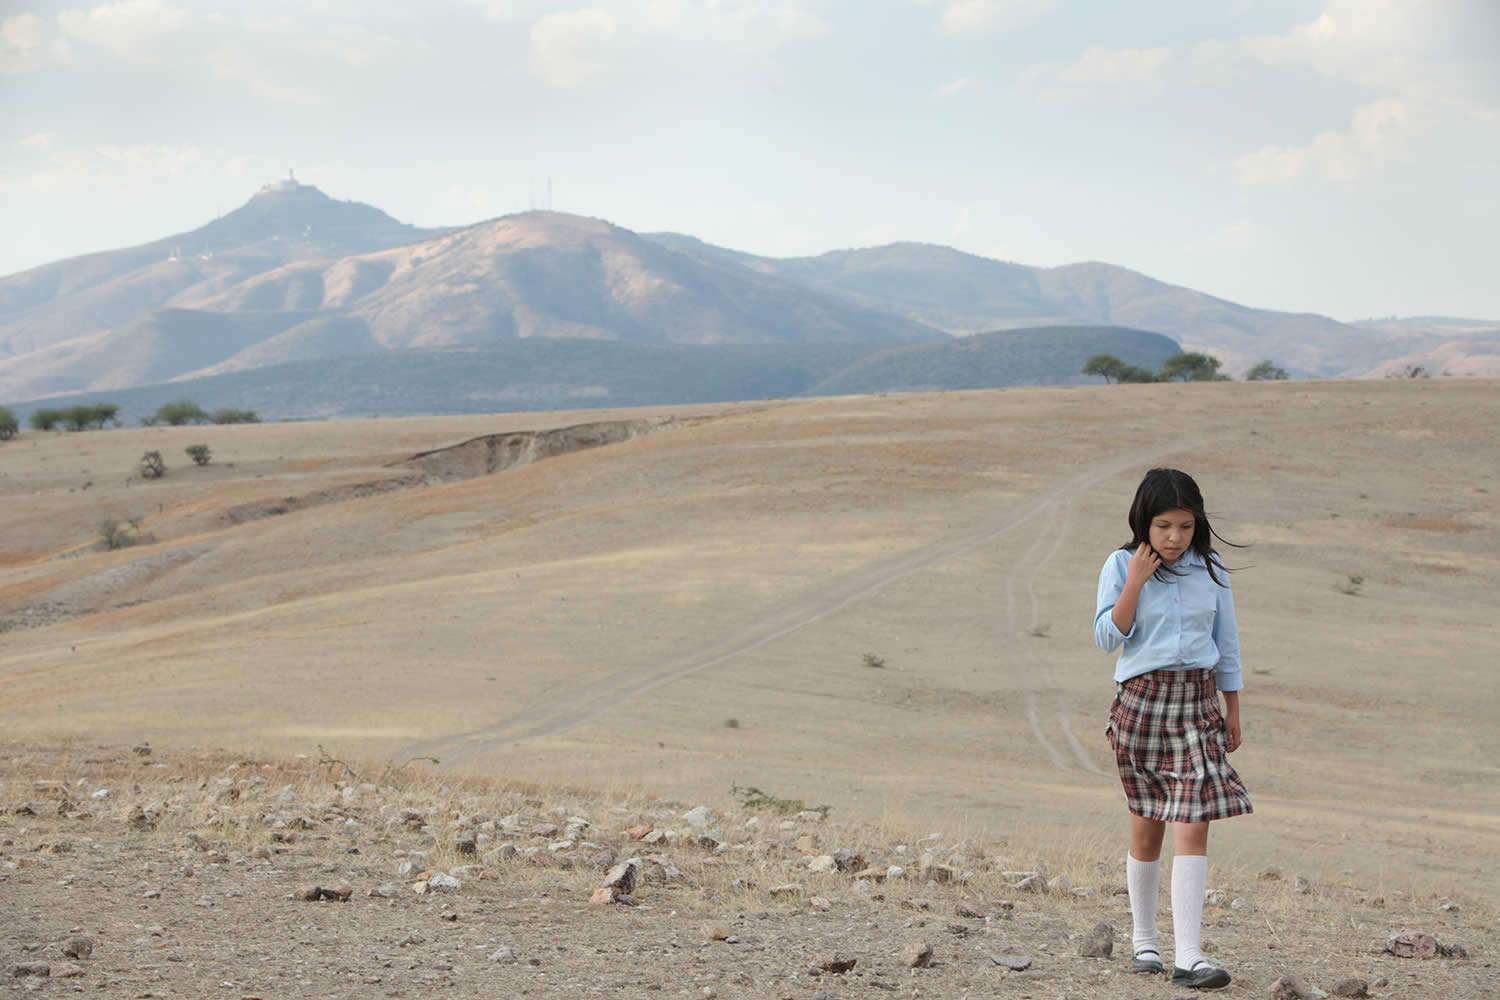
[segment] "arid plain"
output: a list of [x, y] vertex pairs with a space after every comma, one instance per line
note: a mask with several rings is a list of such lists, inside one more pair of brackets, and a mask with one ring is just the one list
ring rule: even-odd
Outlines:
[[[1090, 639], [1096, 573], [1109, 550], [1126, 540], [1125, 508], [1144, 469], [1170, 463], [1196, 475], [1230, 549], [1245, 661], [1245, 746], [1234, 758], [1255, 799], [1256, 815], [1216, 826], [1210, 854], [1222, 865], [1285, 867], [1324, 880], [1354, 877], [1373, 890], [1495, 897], [1500, 890], [1500, 770], [1495, 755], [1500, 575], [1500, 380], [1440, 379], [1075, 387], [805, 400], [658, 409], [26, 434], [0, 447], [0, 740], [42, 746], [138, 743], [397, 762], [434, 755], [444, 769], [595, 790], [723, 799], [732, 785], [751, 786], [897, 829], [1041, 844], [1112, 859], [1123, 853], [1124, 811], [1102, 733], [1113, 662]], [[627, 440], [479, 476], [466, 452], [407, 459], [487, 435], [623, 421], [653, 423]], [[102, 520], [136, 521], [155, 541], [107, 552], [96, 548]], [[135, 461], [152, 448], [167, 458], [165, 479], [140, 480]], [[203, 442], [213, 463], [196, 468], [182, 449]]]

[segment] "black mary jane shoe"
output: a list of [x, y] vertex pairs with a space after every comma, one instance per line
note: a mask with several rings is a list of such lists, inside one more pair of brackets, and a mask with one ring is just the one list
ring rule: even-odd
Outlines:
[[1145, 949], [1135, 953], [1132, 959], [1130, 972], [1141, 974], [1161, 974], [1165, 971], [1157, 951], [1150, 949]]
[[1219, 989], [1228, 986], [1231, 981], [1230, 974], [1225, 970], [1211, 964], [1205, 960], [1200, 960], [1190, 969], [1174, 967], [1171, 978], [1171, 984], [1179, 986], [1185, 986], [1196, 989]]

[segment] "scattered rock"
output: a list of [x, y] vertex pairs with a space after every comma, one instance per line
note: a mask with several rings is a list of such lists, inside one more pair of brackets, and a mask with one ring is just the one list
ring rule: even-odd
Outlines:
[[1109, 923], [1101, 921], [1085, 936], [1080, 945], [1079, 951], [1080, 957], [1103, 958], [1111, 957], [1114, 945], [1115, 929]]
[[313, 902], [328, 900], [346, 902], [353, 896], [354, 888], [346, 883], [332, 887], [324, 887], [315, 885], [302, 887], [294, 891], [294, 897], [300, 901]]
[[53, 979], [74, 978], [80, 977], [85, 974], [85, 970], [80, 965], [73, 963], [64, 963], [60, 965], [51, 967], [49, 975]]
[[1345, 998], [1353, 998], [1357, 1000], [1368, 997], [1369, 982], [1360, 977], [1349, 977], [1337, 981], [1333, 986], [1331, 991], [1334, 996]]
[[11, 976], [17, 978], [30, 976], [43, 977], [49, 976], [51, 971], [50, 964], [43, 962], [23, 962], [13, 964], [8, 967], [8, 971]]
[[691, 826], [700, 829], [707, 828], [712, 822], [714, 818], [713, 813], [706, 807], [701, 805], [683, 814], [682, 819]]
[[853, 970], [857, 963], [857, 958], [836, 953], [833, 957], [824, 959], [820, 956], [815, 956], [807, 970], [810, 975], [836, 974], [843, 975]]
[[1028, 956], [1005, 954], [1003, 955], [992, 955], [991, 960], [994, 964], [1007, 968], [1013, 971], [1024, 971], [1032, 965], [1032, 959]]
[[132, 752], [138, 755], [144, 756], [148, 756], [152, 753], [152, 749], [148, 741], [132, 746]]
[[832, 904], [827, 898], [820, 896], [813, 896], [808, 899], [808, 904], [811, 909], [821, 912], [828, 912], [831, 908]]
[[623, 894], [633, 894], [637, 881], [637, 874], [641, 866], [641, 862], [638, 858], [616, 864], [607, 871], [603, 885], [607, 888], [612, 888]]
[[455, 849], [460, 855], [467, 856], [473, 856], [477, 855], [478, 848], [476, 839], [472, 836], [461, 836], [455, 840]]
[[851, 873], [863, 870], [866, 866], [864, 856], [844, 848], [838, 848], [832, 854], [838, 872]]
[[1020, 891], [1039, 893], [1046, 893], [1048, 889], [1048, 881], [1039, 874], [1032, 874], [1025, 877], [1013, 887]]
[[1261, 871], [1257, 877], [1262, 880], [1272, 881], [1282, 879], [1282, 873], [1279, 867], [1273, 865]]
[[1272, 1000], [1310, 1000], [1312, 994], [1300, 976], [1295, 973], [1288, 972], [1282, 975], [1271, 984], [1269, 995]]
[[829, 855], [821, 855], [808, 858], [807, 866], [809, 871], [814, 873], [825, 874], [831, 873], [837, 870], [835, 859]]
[[804, 887], [801, 884], [793, 883], [774, 887], [769, 890], [769, 894], [774, 898], [790, 898], [801, 897], [805, 891]]
[[934, 958], [934, 949], [927, 941], [917, 940], [909, 943], [903, 947], [899, 955], [899, 959], [903, 966], [910, 968], [929, 968]]
[[1312, 891], [1312, 886], [1310, 880], [1303, 876], [1299, 875], [1294, 879], [1294, 889], [1299, 894], [1310, 894]]
[[488, 956], [488, 961], [500, 964], [513, 964], [518, 961], [517, 957], [513, 949], [508, 946], [502, 945]]
[[1391, 935], [1387, 943], [1386, 950], [1397, 957], [1430, 959], [1438, 955], [1438, 944], [1435, 938], [1428, 934], [1403, 929]]
[[1458, 912], [1460, 909], [1459, 904], [1450, 901], [1445, 903], [1439, 907], [1440, 910], [1446, 912]]
[[613, 887], [606, 886], [595, 890], [591, 896], [589, 901], [591, 905], [608, 905], [616, 902], [620, 893]]
[[463, 884], [460, 880], [442, 872], [434, 873], [427, 881], [429, 888], [434, 891], [445, 892], [456, 892], [462, 889]]
[[877, 882], [884, 882], [887, 877], [887, 869], [876, 867], [868, 867], [855, 873], [854, 877], [858, 880], [865, 880]]
[[629, 828], [625, 833], [633, 840], [641, 840], [653, 831], [653, 827], [648, 824], [640, 824]]
[[399, 888], [393, 884], [388, 883], [377, 887], [371, 888], [368, 892], [368, 896], [373, 897], [390, 899], [399, 896]]
[[732, 936], [732, 930], [726, 923], [714, 921], [706, 921], [700, 925], [700, 931], [706, 941], [723, 941]]
[[75, 936], [63, 943], [61, 951], [64, 955], [76, 959], [87, 959], [91, 957], [94, 947], [94, 942], [90, 938], [82, 936]]
[[955, 914], [961, 917], [973, 919], [978, 919], [984, 917], [985, 913], [983, 908], [967, 900], [961, 900], [955, 906]]

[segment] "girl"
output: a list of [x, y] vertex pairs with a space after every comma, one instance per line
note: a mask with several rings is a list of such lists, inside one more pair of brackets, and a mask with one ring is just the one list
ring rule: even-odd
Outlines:
[[1138, 488], [1128, 516], [1133, 540], [1107, 558], [1100, 575], [1094, 624], [1095, 643], [1108, 653], [1124, 646], [1114, 673], [1117, 689], [1106, 734], [1112, 745], [1131, 817], [1127, 880], [1133, 919], [1133, 972], [1163, 973], [1155, 924], [1161, 847], [1166, 824], [1172, 823], [1175, 853], [1171, 884], [1175, 957], [1172, 984], [1211, 990], [1229, 985], [1230, 973], [1208, 962], [1200, 949], [1209, 821], [1252, 812], [1249, 795], [1225, 754], [1242, 746], [1238, 693], [1242, 685], [1236, 622], [1228, 571], [1211, 545], [1214, 537], [1199, 488], [1190, 476], [1173, 468], [1148, 471]]

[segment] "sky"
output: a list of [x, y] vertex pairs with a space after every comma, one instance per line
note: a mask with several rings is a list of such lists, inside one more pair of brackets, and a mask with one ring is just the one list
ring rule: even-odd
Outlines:
[[1500, 6], [1495, 0], [464, 0], [126, 0], [100, 4], [0, 1], [0, 275], [83, 253], [134, 245], [195, 228], [242, 205], [263, 183], [288, 176], [420, 226], [461, 225], [548, 205], [643, 232], [674, 231], [750, 253], [793, 257], [912, 239], [1038, 267], [1101, 260], [1251, 306], [1355, 318], [1425, 315], [1500, 319]]

